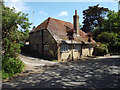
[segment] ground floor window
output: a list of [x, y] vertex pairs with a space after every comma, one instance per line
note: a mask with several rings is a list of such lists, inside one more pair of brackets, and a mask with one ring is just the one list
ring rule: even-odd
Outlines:
[[61, 44], [61, 48], [60, 51], [62, 52], [69, 51], [69, 46], [67, 44], [63, 44], [62, 46]]
[[44, 48], [44, 50], [49, 50], [49, 45], [45, 45]]
[[81, 50], [81, 46], [79, 45], [75, 45], [74, 48], [76, 51]]

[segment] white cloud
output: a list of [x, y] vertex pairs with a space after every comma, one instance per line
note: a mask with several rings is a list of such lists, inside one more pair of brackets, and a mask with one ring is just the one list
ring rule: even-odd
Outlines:
[[67, 11], [63, 11], [57, 16], [68, 16], [68, 12]]
[[40, 11], [40, 14], [45, 15], [43, 16], [49, 15], [43, 11]]
[[9, 6], [10, 8], [14, 7], [17, 12], [22, 11], [30, 10], [29, 9], [29, 7], [27, 7], [24, 1], [20, 0], [9, 0], [9, 2], [6, 2], [6, 6]]

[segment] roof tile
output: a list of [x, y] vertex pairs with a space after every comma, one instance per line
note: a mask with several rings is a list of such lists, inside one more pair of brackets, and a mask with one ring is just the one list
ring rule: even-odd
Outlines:
[[[49, 18], [39, 25], [34, 29], [29, 33], [31, 33], [37, 31], [41, 29], [47, 29], [51, 34], [56, 41], [59, 42], [63, 40], [69, 41], [68, 40], [68, 38], [66, 30], [67, 30], [66, 27], [66, 26], [72, 29], [73, 29], [73, 24], [69, 22], [67, 22], [60, 20], [49, 17]], [[85, 42], [86, 43], [87, 42], [88, 44], [88, 40], [89, 38], [87, 34], [81, 30], [79, 32], [79, 36], [75, 36], [73, 41], [76, 42], [80, 43], [81, 42]], [[90, 38], [92, 43], [95, 43], [95, 41], [91, 38]]]

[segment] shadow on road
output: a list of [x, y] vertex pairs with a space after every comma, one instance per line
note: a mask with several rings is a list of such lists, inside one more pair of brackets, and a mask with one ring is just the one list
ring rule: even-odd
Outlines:
[[24, 88], [79, 88], [94, 89], [101, 89], [103, 90], [105, 88], [120, 88], [120, 84], [119, 86], [120, 80], [120, 58], [108, 58], [104, 59], [101, 59], [87, 60], [74, 63], [70, 62], [68, 63], [70, 64], [62, 63], [58, 66], [44, 67], [45, 71], [42, 73], [37, 72], [39, 73], [30, 74], [30, 75], [17, 78], [15, 78], [9, 82], [3, 82], [3, 88], [13, 88], [17, 89]]

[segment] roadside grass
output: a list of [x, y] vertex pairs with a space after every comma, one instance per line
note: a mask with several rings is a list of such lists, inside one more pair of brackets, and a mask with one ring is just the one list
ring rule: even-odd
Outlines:
[[51, 60], [54, 62], [58, 62], [58, 60]]
[[4, 70], [2, 70], [2, 79], [5, 79], [13, 77], [20, 74], [21, 73], [14, 73], [16, 74], [8, 73], [4, 72]]
[[2, 79], [5, 79], [10, 77], [13, 76], [8, 73], [4, 73], [6, 72], [2, 71]]

